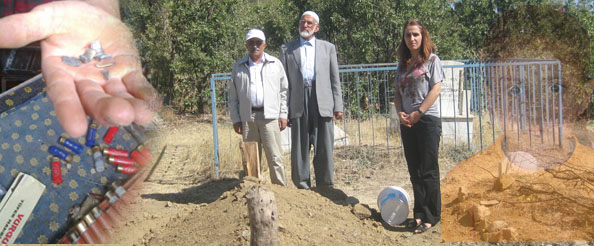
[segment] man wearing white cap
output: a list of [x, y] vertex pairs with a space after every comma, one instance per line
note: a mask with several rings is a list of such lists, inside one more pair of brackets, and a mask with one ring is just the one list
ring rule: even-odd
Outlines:
[[264, 52], [266, 45], [266, 39], [264, 33], [258, 29], [250, 29], [246, 36], [246, 48], [249, 54], [238, 61], [232, 69], [232, 77], [229, 87], [229, 108], [235, 132], [243, 135], [244, 141], [259, 141], [259, 154], [264, 149], [270, 172], [272, 183], [287, 186], [281, 152], [281, 139], [280, 132], [286, 128], [288, 111], [287, 105], [288, 99], [288, 82], [281, 62], [276, 58]]
[[309, 155], [312, 144], [314, 148], [314, 157], [313, 162], [317, 188], [333, 188], [333, 158], [334, 126], [333, 119], [340, 119], [343, 114], [343, 104], [341, 87], [338, 70], [337, 54], [334, 44], [315, 38], [315, 33], [319, 31], [319, 17], [314, 11], [307, 11], [302, 14], [299, 24], [300, 39], [289, 42], [282, 46], [280, 52], [280, 59], [286, 71], [289, 83], [289, 113], [292, 141], [291, 151], [292, 181], [300, 189], [311, 189]]

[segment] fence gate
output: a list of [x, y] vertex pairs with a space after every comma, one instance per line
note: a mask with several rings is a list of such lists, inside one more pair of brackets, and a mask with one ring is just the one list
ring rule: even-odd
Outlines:
[[527, 60], [508, 59], [488, 61], [484, 65], [484, 74], [487, 79], [487, 87], [490, 103], [490, 112], [502, 128], [506, 143], [514, 142], [520, 148], [529, 147], [533, 145], [562, 146], [563, 140], [562, 136], [563, 132], [562, 93], [561, 65], [560, 61], [538, 60]]

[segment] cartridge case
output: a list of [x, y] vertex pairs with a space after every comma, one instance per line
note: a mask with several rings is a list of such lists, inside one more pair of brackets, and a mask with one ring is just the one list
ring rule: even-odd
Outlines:
[[110, 156], [127, 157], [125, 158], [129, 157], [129, 152], [126, 150], [119, 149], [113, 148], [104, 148], [103, 150], [103, 154], [106, 155]]
[[83, 146], [63, 136], [62, 135], [59, 139], [59, 143], [61, 144], [72, 151], [80, 155], [82, 153], [83, 147]]
[[103, 139], [104, 143], [109, 144], [111, 143], [115, 136], [119, 128], [118, 126], [112, 126], [114, 127], [110, 127], [106, 133]]
[[59, 158], [54, 156], [53, 158], [52, 156], [51, 168], [52, 178], [52, 182], [57, 185], [62, 184], [63, 180], [62, 178], [61, 167], [60, 159]]
[[52, 154], [69, 163], [71, 162], [73, 157], [65, 150], [63, 149], [52, 145], [52, 146], [49, 147], [49, 152]]
[[121, 173], [131, 175], [136, 173], [137, 171], [138, 173], [139, 168], [133, 165], [120, 165], [116, 167], [116, 171], [120, 172]]
[[87, 133], [85, 145], [90, 148], [94, 146], [95, 144], [95, 140], [97, 129], [97, 124], [93, 122], [94, 123], [91, 123]]

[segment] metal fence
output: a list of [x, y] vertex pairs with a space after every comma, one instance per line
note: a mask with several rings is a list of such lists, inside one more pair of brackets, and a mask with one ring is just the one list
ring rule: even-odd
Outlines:
[[[542, 142], [546, 141], [561, 144], [562, 125], [561, 66], [560, 61], [508, 59], [509, 60], [473, 61], [469, 60], [455, 61], [441, 61], [447, 77], [442, 81], [442, 90], [438, 101], [442, 123], [442, 143], [464, 148], [474, 152], [479, 151], [493, 142], [501, 135], [507, 137], [527, 134]], [[389, 155], [391, 151], [402, 147], [399, 135], [399, 124], [392, 101], [397, 64], [381, 64], [341, 65], [339, 69], [343, 92], [345, 110], [343, 119], [336, 122], [335, 145], [348, 151], [370, 148], [374, 151], [385, 151]], [[228, 110], [228, 83], [232, 76], [228, 72], [211, 75], [211, 97], [212, 107], [214, 166], [216, 174], [234, 169], [240, 161], [238, 147], [240, 136], [233, 133]], [[283, 148], [290, 149], [290, 129], [283, 132]]]

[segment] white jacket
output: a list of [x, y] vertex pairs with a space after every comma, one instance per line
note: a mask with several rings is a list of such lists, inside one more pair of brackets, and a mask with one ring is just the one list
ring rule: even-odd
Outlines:
[[[264, 91], [264, 117], [267, 119], [287, 119], [288, 110], [287, 106], [288, 100], [288, 83], [284, 69], [279, 59], [264, 52], [264, 62], [262, 70], [263, 85]], [[245, 56], [234, 65], [232, 72], [232, 77], [229, 86], [229, 107], [232, 123], [251, 121], [251, 114], [250, 87], [249, 56]]]

